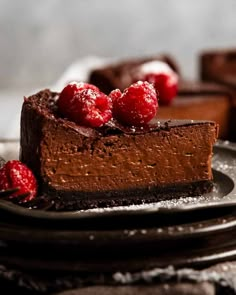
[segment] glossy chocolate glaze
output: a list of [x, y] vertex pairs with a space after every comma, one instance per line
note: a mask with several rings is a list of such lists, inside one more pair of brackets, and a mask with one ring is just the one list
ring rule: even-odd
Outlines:
[[146, 195], [151, 201], [161, 196], [167, 187], [173, 196], [174, 192], [196, 194], [202, 193], [200, 187], [205, 192], [212, 188], [212, 181], [211, 163], [212, 149], [217, 133], [217, 128], [215, 122], [195, 121], [178, 121], [154, 120], [148, 125], [142, 128], [124, 127], [113, 121], [102, 128], [95, 129], [79, 126], [65, 118], [61, 118], [56, 107], [57, 94], [45, 89], [36, 95], [26, 98], [22, 109], [21, 126], [21, 160], [29, 166], [40, 180], [41, 187], [50, 194], [62, 199], [71, 200], [75, 203], [80, 198], [80, 207], [83, 207], [81, 200], [92, 206], [91, 201], [98, 198], [97, 205], [104, 203], [108, 198], [110, 204], [121, 197], [124, 201], [128, 198], [134, 202], [143, 202]]

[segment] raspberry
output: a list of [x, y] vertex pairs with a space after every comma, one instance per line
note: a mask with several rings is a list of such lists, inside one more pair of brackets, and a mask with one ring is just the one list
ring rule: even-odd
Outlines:
[[76, 93], [85, 89], [91, 89], [99, 91], [99, 89], [95, 86], [94, 85], [83, 82], [71, 82], [64, 88], [60, 94], [59, 98], [57, 102], [59, 110], [59, 111], [63, 110], [64, 115], [67, 116], [67, 110], [70, 106], [70, 101]]
[[148, 81], [148, 82], [153, 84], [158, 94], [159, 98], [159, 104], [162, 105], [169, 105], [171, 102], [175, 97], [177, 93], [178, 87], [178, 77], [177, 75], [166, 63], [158, 61], [152, 61], [154, 62], [149, 62], [144, 64], [140, 66], [139, 70], [137, 70], [138, 73], [136, 79], [138, 79], [144, 81]]
[[18, 188], [19, 190], [11, 195], [11, 198], [13, 198], [23, 194], [29, 193], [29, 195], [22, 201], [25, 202], [32, 200], [36, 196], [37, 190], [37, 183], [35, 178], [32, 172], [29, 168], [19, 161], [15, 160], [11, 160], [6, 163], [0, 170], [0, 190], [12, 189], [13, 188]]
[[120, 89], [116, 89], [112, 91], [111, 92], [109, 95], [109, 96], [112, 100], [113, 104], [114, 102], [114, 101], [122, 96], [122, 91], [121, 93]]
[[[106, 123], [111, 119], [112, 115], [112, 103], [110, 98], [99, 90], [98, 88], [90, 84], [85, 84], [85, 87], [82, 89], [76, 90], [70, 91], [66, 92], [65, 87], [59, 98], [58, 104], [59, 110], [62, 114], [70, 120], [76, 123], [84, 126], [93, 127], [99, 127]], [[64, 92], [66, 94], [64, 97]], [[66, 97], [67, 93], [69, 95]]]
[[159, 94], [159, 101], [160, 105], [169, 105], [175, 97], [177, 93], [177, 80], [176, 75], [174, 72], [170, 74], [165, 73], [155, 74], [147, 74], [144, 78], [144, 80], [148, 81], [149, 83], [153, 83], [154, 86], [156, 90]]
[[156, 114], [158, 106], [157, 97], [156, 92], [153, 86], [149, 83], [145, 81], [138, 81], [125, 90], [123, 94], [115, 99], [113, 103], [113, 109], [114, 117], [119, 121], [126, 125], [141, 126], [147, 124]]

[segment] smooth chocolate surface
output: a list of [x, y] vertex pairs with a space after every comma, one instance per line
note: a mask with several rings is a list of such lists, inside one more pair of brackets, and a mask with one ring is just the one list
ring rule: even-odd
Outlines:
[[58, 115], [55, 101], [58, 95], [46, 90], [26, 99], [22, 108], [21, 127], [21, 160], [29, 166], [40, 180], [41, 187], [50, 194], [60, 198], [77, 202], [83, 207], [84, 202], [90, 207], [94, 199], [100, 199], [102, 203], [97, 200], [97, 206], [104, 205], [107, 200], [110, 206], [115, 199], [120, 199], [142, 202], [148, 198], [152, 201], [161, 196], [167, 187], [172, 196], [176, 192], [187, 194], [197, 194], [211, 190], [212, 186], [212, 176], [211, 165], [212, 147], [215, 141], [218, 129], [214, 122], [196, 121], [160, 121], [156, 119], [144, 128], [124, 127], [113, 121], [102, 128], [96, 129], [79, 126]]

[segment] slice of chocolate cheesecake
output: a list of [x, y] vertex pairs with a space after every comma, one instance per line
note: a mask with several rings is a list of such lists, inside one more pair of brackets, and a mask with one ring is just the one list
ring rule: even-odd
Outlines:
[[156, 201], [184, 196], [190, 196], [203, 194], [212, 190], [213, 184], [211, 165], [212, 149], [216, 139], [218, 130], [216, 123], [208, 121], [194, 121], [190, 120], [180, 121], [153, 120], [150, 124], [144, 127], [124, 127], [113, 121], [100, 128], [83, 127], [61, 117], [58, 112], [56, 101], [59, 94], [44, 90], [25, 99], [22, 110], [21, 119], [21, 151], [20, 158], [35, 174], [38, 179], [41, 192], [60, 203], [63, 208], [70, 209], [83, 209], [95, 207], [125, 205]]

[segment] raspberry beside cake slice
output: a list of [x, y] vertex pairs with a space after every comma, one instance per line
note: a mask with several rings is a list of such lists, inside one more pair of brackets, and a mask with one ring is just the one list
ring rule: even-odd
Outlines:
[[212, 149], [217, 136], [218, 127], [214, 122], [206, 121], [182, 121], [154, 120], [144, 126], [135, 127], [122, 125], [113, 120], [98, 128], [82, 126], [63, 117], [59, 113], [57, 100], [59, 94], [44, 90], [25, 99], [22, 110], [21, 121], [21, 159], [35, 174], [38, 180], [41, 193], [46, 193], [48, 197], [58, 202], [63, 209], [84, 209], [94, 207], [125, 205], [156, 201], [184, 196], [190, 196], [202, 194], [212, 190], [213, 184], [211, 165]]

